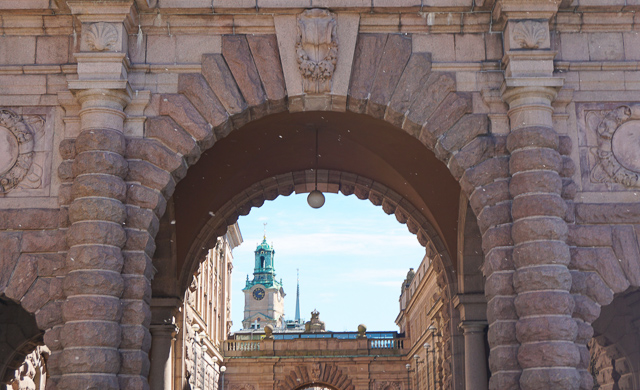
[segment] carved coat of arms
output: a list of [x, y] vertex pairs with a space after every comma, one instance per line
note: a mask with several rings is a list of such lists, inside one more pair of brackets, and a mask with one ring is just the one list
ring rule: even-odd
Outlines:
[[331, 81], [336, 66], [338, 50], [337, 33], [337, 26], [335, 15], [327, 10], [319, 9], [310, 9], [297, 16], [298, 36], [296, 47], [297, 60], [302, 77], [304, 93], [322, 93], [331, 91]]

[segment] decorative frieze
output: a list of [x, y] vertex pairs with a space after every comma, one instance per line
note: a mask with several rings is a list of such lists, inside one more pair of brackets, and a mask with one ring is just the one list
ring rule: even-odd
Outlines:
[[297, 16], [298, 37], [296, 45], [297, 59], [303, 82], [303, 90], [307, 93], [323, 93], [331, 91], [332, 78], [334, 73], [338, 55], [337, 24], [335, 15], [327, 10], [321, 9], [310, 9]]

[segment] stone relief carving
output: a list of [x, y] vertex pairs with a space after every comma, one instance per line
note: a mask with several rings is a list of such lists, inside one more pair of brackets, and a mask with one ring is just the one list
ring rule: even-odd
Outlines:
[[41, 184], [41, 179], [43, 171], [42, 167], [33, 163], [34, 151], [34, 144], [37, 137], [42, 137], [44, 120], [38, 117], [25, 118], [10, 110], [0, 110], [0, 194], [6, 193], [15, 188], [38, 188]]
[[529, 20], [516, 23], [512, 32], [512, 38], [522, 49], [538, 49], [543, 42], [547, 39], [548, 33], [547, 28], [543, 23]]
[[320, 378], [321, 372], [321, 364], [319, 363], [315, 363], [311, 365], [310, 372], [310, 378], [313, 380], [311, 381], [316, 381]]
[[597, 146], [589, 149], [595, 158], [596, 164], [591, 172], [591, 181], [599, 183], [618, 183], [628, 187], [640, 187], [640, 106], [620, 106], [612, 110], [601, 112], [591, 112], [587, 114], [586, 121], [589, 128], [597, 134]]
[[102, 22], [90, 24], [87, 34], [87, 44], [92, 51], [114, 51], [117, 49], [118, 39], [118, 31], [112, 24]]
[[379, 390], [400, 390], [401, 388], [400, 384], [398, 382], [390, 381], [386, 381], [384, 382], [379, 382], [376, 389]]
[[298, 37], [296, 45], [297, 60], [303, 81], [303, 88], [306, 93], [319, 93], [330, 92], [332, 77], [336, 66], [338, 50], [337, 33], [337, 22], [334, 14], [325, 9], [310, 9], [297, 16]]
[[24, 361], [20, 367], [15, 371], [14, 378], [9, 381], [8, 390], [44, 390], [46, 385], [46, 360], [50, 353], [50, 350], [45, 346], [38, 346], [35, 350], [26, 356]]

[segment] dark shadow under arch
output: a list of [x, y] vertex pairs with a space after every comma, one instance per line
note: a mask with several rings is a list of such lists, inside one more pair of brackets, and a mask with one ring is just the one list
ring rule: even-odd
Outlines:
[[18, 304], [4, 297], [0, 297], [0, 387], [7, 383], [14, 378], [14, 371], [20, 367], [24, 361], [26, 356], [40, 345], [44, 345], [43, 337], [44, 332], [39, 329], [36, 323], [35, 316], [29, 313]]

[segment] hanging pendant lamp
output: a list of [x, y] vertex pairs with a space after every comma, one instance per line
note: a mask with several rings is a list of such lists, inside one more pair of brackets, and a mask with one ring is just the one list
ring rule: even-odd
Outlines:
[[307, 201], [310, 206], [315, 209], [321, 208], [325, 202], [325, 198], [322, 192], [317, 189], [318, 179], [317, 181], [318, 161], [318, 130], [316, 127], [315, 133], [316, 131], [315, 144], [315, 166], [314, 170], [315, 174], [315, 189], [309, 193], [308, 198], [307, 196]]

